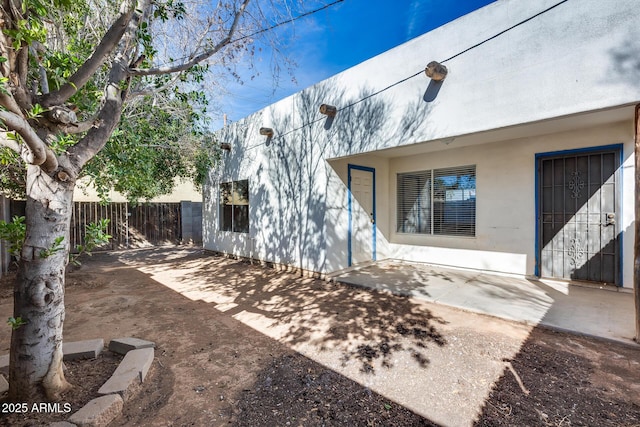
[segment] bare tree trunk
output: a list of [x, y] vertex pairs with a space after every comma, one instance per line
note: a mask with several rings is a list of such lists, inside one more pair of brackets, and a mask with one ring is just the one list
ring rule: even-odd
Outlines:
[[635, 231], [634, 258], [634, 278], [635, 312], [635, 341], [640, 343], [640, 222], [639, 224], [640, 216], [640, 103], [635, 108], [635, 148], [634, 152], [635, 158]]
[[[15, 286], [14, 305], [14, 318], [20, 316], [26, 323], [13, 331], [11, 343], [10, 378], [9, 397], [15, 401], [35, 401], [43, 397], [56, 401], [70, 386], [65, 379], [62, 368], [62, 332], [65, 315], [64, 296], [65, 268], [68, 261], [69, 230], [73, 199], [73, 184], [60, 182], [52, 178], [36, 166], [29, 166], [27, 175], [26, 238], [23, 246], [18, 276]], [[60, 245], [56, 246], [55, 238], [64, 237]]]

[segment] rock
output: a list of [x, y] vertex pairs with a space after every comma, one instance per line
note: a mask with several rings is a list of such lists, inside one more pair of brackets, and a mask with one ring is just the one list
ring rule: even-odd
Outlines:
[[106, 426], [121, 413], [124, 403], [122, 398], [117, 394], [110, 394], [92, 400], [69, 418], [69, 422], [73, 423], [79, 427], [102, 427]]
[[128, 351], [144, 348], [155, 348], [155, 343], [153, 342], [131, 337], [124, 337], [111, 340], [109, 344], [109, 350], [115, 353], [126, 355]]
[[129, 351], [125, 356], [113, 374], [98, 391], [98, 393], [107, 395], [113, 393], [118, 393], [126, 401], [132, 396], [144, 380], [153, 361], [154, 357], [154, 348], [143, 348]]
[[104, 339], [95, 339], [91, 340], [87, 340], [74, 342], [67, 342], [63, 343], [63, 360], [89, 359], [98, 357], [97, 356], [101, 353], [104, 348]]
[[0, 375], [0, 395], [8, 391], [9, 387], [9, 385], [7, 381], [4, 377], [5, 376]]
[[8, 374], [10, 360], [10, 356], [11, 355], [7, 354], [5, 355], [1, 355], [0, 358], [0, 373]]

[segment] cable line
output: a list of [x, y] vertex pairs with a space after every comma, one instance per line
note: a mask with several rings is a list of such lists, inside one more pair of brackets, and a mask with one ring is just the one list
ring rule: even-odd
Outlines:
[[[495, 39], [516, 28], [548, 12], [570, 0], [563, 0], [511, 26], [457, 53], [439, 62], [444, 63], [464, 54], [490, 41]], [[416, 77], [425, 71], [420, 69], [420, 71], [389, 85], [358, 100], [337, 109], [337, 111], [343, 111], [392, 88], [411, 79]], [[322, 116], [321, 118], [308, 122], [296, 128], [273, 137], [273, 139], [277, 139], [326, 119]], [[322, 8], [328, 7], [343, 0], [339, 0]], [[249, 149], [266, 144], [262, 143], [251, 147]], [[309, 13], [314, 13], [317, 11], [313, 11]]]

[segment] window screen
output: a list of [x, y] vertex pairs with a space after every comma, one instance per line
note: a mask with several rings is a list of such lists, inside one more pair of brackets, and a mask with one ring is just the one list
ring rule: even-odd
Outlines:
[[397, 179], [397, 231], [402, 233], [471, 236], [475, 236], [475, 208], [476, 192], [475, 165], [459, 167], [398, 174]]

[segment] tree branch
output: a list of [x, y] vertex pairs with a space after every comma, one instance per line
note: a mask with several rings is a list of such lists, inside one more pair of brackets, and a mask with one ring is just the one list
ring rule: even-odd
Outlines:
[[27, 81], [29, 66], [28, 62], [29, 60], [29, 50], [25, 43], [23, 43], [21, 48], [17, 51], [16, 60], [16, 70], [17, 78], [19, 82], [19, 87], [26, 91], [27, 85]]
[[40, 54], [44, 53], [45, 49], [43, 45], [38, 42], [34, 42], [29, 49], [33, 57], [37, 60], [39, 76], [39, 82], [42, 93], [45, 94], [49, 93], [49, 88], [47, 76], [47, 72], [41, 61]]
[[[121, 116], [123, 101], [122, 92], [119, 86], [120, 79], [115, 80], [109, 79], [113, 81], [107, 86], [105, 102], [98, 115], [97, 125], [91, 128], [83, 138], [75, 145], [68, 149], [69, 156], [75, 169], [75, 174], [78, 175], [85, 164], [99, 152], [105, 145], [118, 123]], [[120, 66], [122, 75], [126, 74], [121, 63]], [[112, 70], [112, 74], [118, 74], [117, 71]]]
[[[19, 115], [21, 114], [21, 109], [15, 96], [13, 89], [19, 86], [19, 81], [14, 77], [17, 73], [16, 66], [16, 62], [19, 62], [19, 56], [11, 49], [12, 40], [8, 38], [4, 31], [0, 31], [0, 55], [8, 59], [7, 61], [0, 63], [0, 71], [2, 76], [9, 79], [5, 86], [6, 91], [0, 91], [0, 105], [12, 112]], [[9, 11], [1, 8], [0, 19], [0, 28], [8, 28], [12, 20], [11, 13], [14, 8], [12, 4], [5, 6]]]
[[48, 148], [36, 133], [29, 123], [23, 118], [9, 111], [0, 111], [0, 121], [2, 121], [8, 129], [16, 132], [21, 136], [25, 143], [31, 151], [31, 155], [25, 159], [26, 162], [33, 165], [41, 165], [46, 161], [47, 155], [46, 153]]
[[129, 77], [127, 70], [130, 62], [129, 58], [136, 47], [133, 41], [138, 24], [146, 12], [148, 12], [149, 0], [139, 0], [141, 4], [138, 4], [128, 22], [127, 28], [120, 38], [118, 51], [113, 61], [105, 90], [105, 101], [97, 116], [94, 126], [89, 129], [84, 137], [76, 144], [67, 150], [70, 161], [74, 168], [73, 175], [78, 176], [85, 164], [95, 156], [104, 146], [112, 134], [120, 119], [126, 94], [122, 88], [128, 86], [127, 81]]
[[123, 7], [125, 10], [118, 18], [104, 35], [91, 57], [69, 78], [69, 82], [65, 83], [59, 90], [43, 95], [40, 99], [39, 104], [46, 108], [55, 105], [60, 105], [64, 103], [89, 81], [97, 70], [103, 65], [109, 55], [113, 52], [120, 42], [128, 27], [131, 19], [135, 11], [135, 7], [130, 2], [125, 0]]
[[[5, 35], [4, 32], [0, 32], [0, 55], [6, 58], [9, 58], [9, 49], [7, 48], [10, 44]], [[6, 61], [1, 63], [0, 64], [0, 71], [3, 77], [8, 77], [10, 74], [10, 64]], [[5, 19], [4, 14], [0, 14], [0, 24], [5, 25]]]
[[181, 74], [177, 73], [168, 82], [161, 86], [156, 88], [149, 85], [143, 88], [134, 90], [130, 93], [130, 97], [135, 97], [151, 95], [162, 91], [168, 89], [174, 85], [176, 81], [180, 78]]
[[9, 111], [17, 115], [21, 115], [21, 110], [19, 106], [14, 98], [10, 93], [6, 94], [4, 93], [0, 93], [0, 104]]
[[244, 0], [242, 4], [235, 14], [233, 22], [227, 33], [227, 35], [212, 48], [200, 54], [193, 57], [188, 61], [182, 64], [171, 67], [159, 67], [146, 69], [134, 68], [129, 69], [129, 75], [141, 76], [167, 74], [175, 73], [185, 71], [214, 55], [231, 42], [241, 18], [245, 11], [250, 0]]
[[47, 173], [53, 172], [58, 166], [58, 162], [54, 152], [45, 144], [26, 120], [22, 117], [8, 111], [0, 111], [0, 119], [8, 129], [16, 132], [21, 136], [25, 143], [20, 152], [22, 157], [25, 162], [32, 165], [39, 166]]
[[12, 92], [14, 98], [17, 103], [23, 110], [27, 111], [31, 109], [33, 105], [32, 97], [28, 85], [27, 81], [29, 65], [29, 51], [26, 45], [23, 44], [21, 49], [17, 51], [15, 58], [15, 73], [12, 79], [14, 86]]
[[78, 134], [86, 132], [97, 124], [97, 114], [91, 118], [91, 119], [71, 125], [66, 125], [60, 124], [55, 126], [55, 129], [60, 132], [67, 134]]

